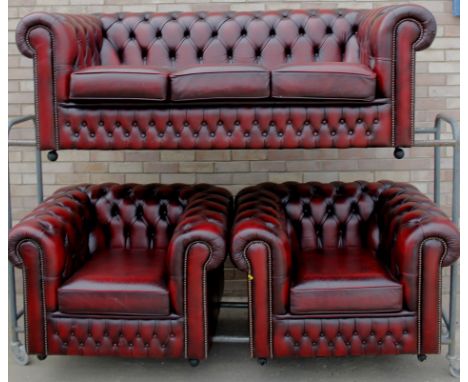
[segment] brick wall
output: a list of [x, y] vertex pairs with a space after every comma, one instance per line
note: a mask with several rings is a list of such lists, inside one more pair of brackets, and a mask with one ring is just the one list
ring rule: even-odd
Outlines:
[[[300, 181], [367, 180], [391, 179], [411, 182], [428, 195], [432, 193], [432, 149], [422, 148], [408, 150], [403, 161], [394, 160], [391, 149], [310, 150], [192, 151], [137, 152], [127, 151], [60, 152], [59, 161], [49, 164], [44, 156], [44, 182], [46, 195], [65, 185], [84, 182], [184, 182], [188, 183], [207, 182], [224, 186], [234, 193], [245, 186], [264, 181], [280, 182], [290, 180]], [[19, 54], [14, 41], [15, 28], [20, 18], [28, 13], [41, 10], [74, 13], [137, 11], [208, 10], [215, 11], [238, 10], [259, 10], [293, 8], [369, 8], [403, 2], [397, 1], [332, 1], [316, 2], [312, 1], [198, 0], [177, 0], [173, 1], [141, 0], [134, 6], [130, 0], [9, 0], [9, 116], [33, 114], [32, 61]], [[438, 34], [431, 48], [417, 54], [416, 105], [416, 127], [431, 127], [436, 113], [444, 112], [459, 119], [459, 18], [451, 16], [452, 0], [411, 1], [424, 6], [433, 11], [438, 23]], [[15, 221], [36, 205], [34, 166], [34, 151], [30, 148], [16, 148], [10, 148], [10, 161], [13, 216]], [[449, 213], [451, 193], [451, 170], [450, 149], [443, 149], [442, 170], [442, 206]], [[237, 281], [239, 275], [228, 266], [225, 277], [231, 281], [227, 287], [227, 294], [237, 294], [245, 282]], [[26, 123], [14, 131], [10, 137], [17, 139], [33, 139], [34, 135], [30, 124]]]

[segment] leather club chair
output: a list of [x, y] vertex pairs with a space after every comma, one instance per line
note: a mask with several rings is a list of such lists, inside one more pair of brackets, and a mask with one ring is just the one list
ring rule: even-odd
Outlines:
[[26, 347], [28, 354], [37, 354], [42, 359], [49, 355], [91, 355], [160, 358], [188, 358], [193, 366], [206, 357], [211, 336], [215, 328], [223, 286], [223, 262], [225, 258], [229, 213], [232, 202], [230, 194], [226, 190], [208, 185], [169, 185], [104, 184], [100, 185], [80, 185], [59, 190], [18, 223], [9, 233], [9, 260], [23, 270], [24, 284], [25, 328]]
[[250, 318], [250, 340], [252, 356], [264, 363], [268, 357], [299, 357], [394, 354], [415, 353], [421, 361], [430, 353], [440, 352], [441, 310], [441, 268], [451, 264], [459, 258], [459, 231], [434, 203], [409, 184], [382, 181], [374, 183], [358, 182], [325, 184], [312, 182], [303, 184], [293, 183], [275, 184], [267, 183], [242, 190], [236, 198], [231, 254], [233, 262], [239, 269], [248, 273]]
[[[74, 149], [192, 149], [400, 147], [413, 145], [415, 52], [427, 48], [436, 36], [436, 23], [431, 13], [418, 5], [393, 5], [372, 10], [291, 10], [262, 12], [188, 13], [126, 13], [83, 15], [36, 13], [23, 17], [17, 28], [17, 44], [21, 54], [34, 59], [38, 145], [43, 150]], [[50, 159], [56, 159], [56, 152], [51, 152]]]

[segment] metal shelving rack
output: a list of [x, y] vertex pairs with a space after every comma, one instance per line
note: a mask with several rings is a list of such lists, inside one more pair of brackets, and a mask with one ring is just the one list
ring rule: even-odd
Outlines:
[[[443, 114], [438, 114], [435, 119], [434, 127], [425, 129], [416, 129], [415, 134], [433, 135], [433, 139], [423, 140], [415, 140], [414, 147], [434, 147], [434, 200], [436, 204], [440, 205], [441, 190], [440, 186], [441, 180], [441, 147], [453, 147], [452, 206], [452, 220], [458, 227], [460, 212], [460, 130], [456, 120]], [[449, 369], [452, 376], [459, 377], [460, 373], [459, 358], [458, 316], [459, 296], [459, 261], [451, 266], [450, 275], [450, 287], [449, 310], [442, 312], [442, 343], [448, 345], [447, 358], [449, 362]], [[20, 365], [25, 365], [30, 361], [19, 334], [25, 331], [18, 326], [18, 320], [24, 315], [24, 310], [18, 310], [16, 302], [16, 289], [14, 268], [12, 264], [8, 262], [10, 348], [15, 359]], [[26, 146], [35, 148], [36, 158], [36, 187], [38, 204], [43, 201], [42, 162], [41, 151], [38, 147], [35, 140], [9, 140], [9, 146]], [[244, 343], [249, 341], [248, 337], [219, 335], [213, 338], [214, 342]], [[8, 126], [8, 134], [14, 126], [31, 120], [34, 124], [35, 118], [32, 114], [27, 116], [9, 119]], [[221, 303], [221, 307], [230, 308], [247, 308], [247, 304], [242, 302]], [[441, 139], [443, 123], [450, 125], [451, 139]], [[8, 215], [9, 228], [11, 228], [12, 220], [10, 193], [10, 182], [8, 181], [9, 200]], [[401, 158], [402, 152], [398, 147], [399, 153]]]

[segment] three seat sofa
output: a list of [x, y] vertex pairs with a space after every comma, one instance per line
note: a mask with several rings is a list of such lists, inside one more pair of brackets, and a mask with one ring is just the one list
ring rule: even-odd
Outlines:
[[372, 10], [294, 10], [259, 12], [193, 13], [126, 13], [83, 15], [36, 13], [23, 18], [17, 28], [17, 45], [22, 54], [34, 59], [38, 146], [44, 150], [73, 149], [195, 149], [397, 147], [412, 146], [414, 127], [414, 98], [415, 52], [429, 46], [435, 37], [436, 23], [431, 13], [422, 7], [414, 5], [394, 5]]

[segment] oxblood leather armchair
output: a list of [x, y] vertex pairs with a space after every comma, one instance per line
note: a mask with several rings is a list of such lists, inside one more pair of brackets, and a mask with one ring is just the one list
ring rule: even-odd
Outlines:
[[17, 46], [24, 55], [34, 59], [38, 144], [41, 149], [185, 149], [358, 147], [379, 146], [412, 146], [413, 139], [415, 51], [427, 48], [435, 37], [436, 23], [430, 12], [417, 5], [395, 5], [373, 10], [302, 10], [234, 13], [127, 13], [88, 15], [37, 13], [24, 17], [17, 28]]
[[269, 357], [299, 356], [303, 357], [416, 353], [421, 360], [427, 354], [440, 352], [441, 308], [441, 267], [451, 265], [459, 256], [459, 234], [457, 228], [430, 200], [409, 184], [382, 181], [374, 183], [359, 182], [322, 184], [313, 182], [304, 184], [293, 183], [275, 184], [268, 183], [244, 189], [236, 198], [231, 257], [237, 267], [249, 274], [250, 336], [252, 356], [257, 357], [263, 362]]
[[41, 204], [12, 229], [9, 236], [9, 259], [24, 271], [25, 334], [27, 352], [43, 358], [47, 355], [113, 355], [129, 357], [173, 358], [189, 358], [194, 365], [207, 356], [210, 337], [215, 327], [223, 285], [223, 262], [225, 258], [231, 196], [226, 190], [208, 185], [168, 185], [103, 184], [74, 186], [60, 190]]

